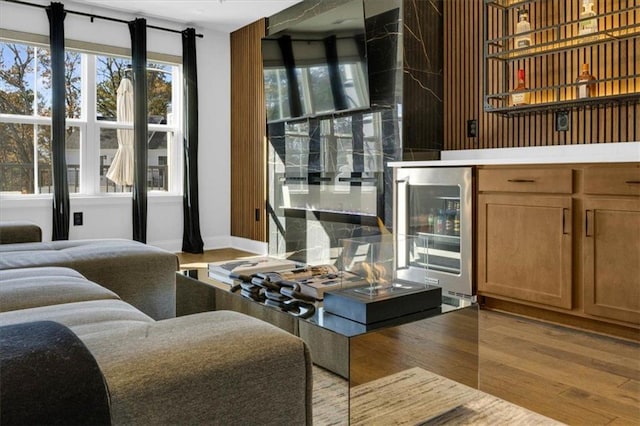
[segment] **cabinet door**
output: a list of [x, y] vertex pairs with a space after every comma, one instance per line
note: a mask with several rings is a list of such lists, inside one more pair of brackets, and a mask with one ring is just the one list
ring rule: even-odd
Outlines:
[[478, 198], [478, 291], [480, 295], [499, 296], [563, 308], [572, 309], [572, 275], [571, 196], [548, 197], [531, 195], [480, 194]]
[[584, 203], [585, 226], [583, 242], [584, 260], [583, 264], [585, 312], [597, 316], [638, 324], [640, 323], [640, 199], [594, 200], [587, 199]]

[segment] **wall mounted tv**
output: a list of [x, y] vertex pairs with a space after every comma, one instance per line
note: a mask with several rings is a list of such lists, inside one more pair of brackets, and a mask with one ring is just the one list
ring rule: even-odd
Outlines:
[[289, 26], [262, 39], [263, 69], [267, 122], [275, 122], [309, 117], [326, 116], [331, 114], [370, 108], [363, 0], [350, 0], [336, 7], [296, 21]]

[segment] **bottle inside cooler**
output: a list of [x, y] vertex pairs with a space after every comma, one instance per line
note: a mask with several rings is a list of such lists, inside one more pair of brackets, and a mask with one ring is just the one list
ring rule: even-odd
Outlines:
[[460, 187], [456, 185], [446, 186], [428, 185], [430, 186], [411, 186], [409, 192], [409, 203], [410, 209], [408, 230], [410, 235], [416, 235], [420, 237], [420, 252], [415, 266], [421, 266], [431, 270], [436, 270], [460, 275], [461, 262], [460, 249]]

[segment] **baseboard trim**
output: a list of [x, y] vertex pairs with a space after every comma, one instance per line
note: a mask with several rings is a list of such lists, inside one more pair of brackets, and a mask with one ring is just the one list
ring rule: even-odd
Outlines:
[[249, 252], [261, 255], [266, 255], [268, 252], [268, 243], [246, 239], [247, 238], [235, 237], [232, 236], [230, 245], [232, 248]]

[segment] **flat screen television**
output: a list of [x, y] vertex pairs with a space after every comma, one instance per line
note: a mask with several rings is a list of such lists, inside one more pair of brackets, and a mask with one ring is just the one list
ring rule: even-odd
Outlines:
[[285, 121], [300, 118], [325, 116], [343, 112], [368, 109], [370, 105], [363, 0], [351, 0], [333, 8], [296, 21], [285, 28], [262, 39], [263, 69], [267, 122]]

